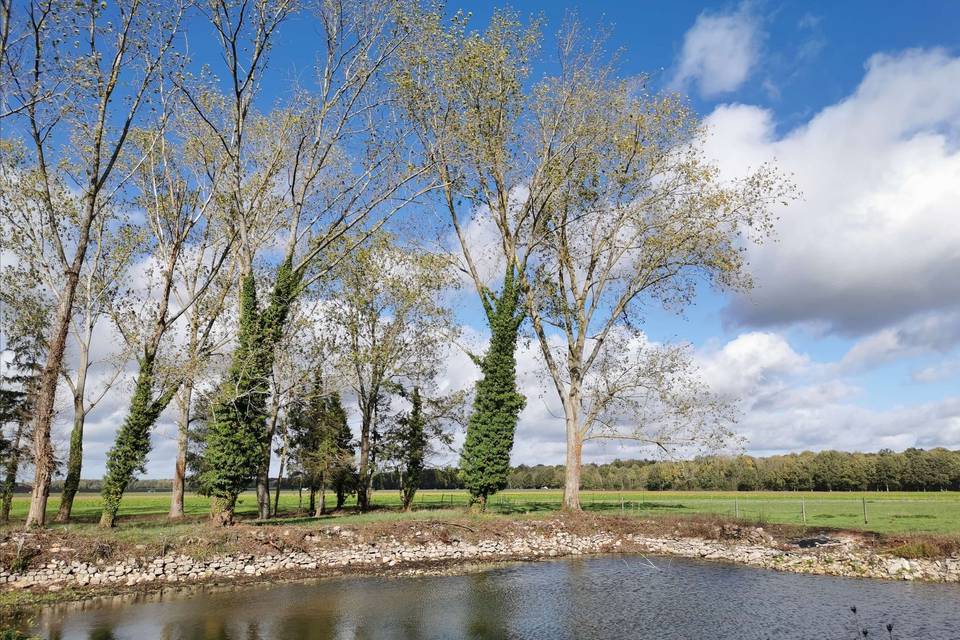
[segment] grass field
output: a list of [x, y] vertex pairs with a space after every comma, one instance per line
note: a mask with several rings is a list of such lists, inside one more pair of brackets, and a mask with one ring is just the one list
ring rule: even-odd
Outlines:
[[[646, 491], [602, 492], [584, 491], [581, 498], [584, 509], [593, 512], [641, 516], [715, 514], [762, 523], [805, 524], [812, 526], [850, 528], [889, 533], [960, 533], [960, 492], [894, 492], [886, 493], [766, 492]], [[417, 495], [414, 514], [398, 514], [399, 496], [393, 491], [375, 492], [373, 503], [379, 510], [363, 515], [338, 515], [345, 523], [388, 518], [427, 517], [438, 510], [462, 508], [467, 504], [467, 493], [462, 491], [420, 491]], [[131, 493], [124, 497], [118, 524], [119, 528], [142, 529], [153, 524], [170, 526], [164, 518], [169, 506], [169, 495], [165, 493]], [[508, 515], [548, 513], [559, 509], [562, 493], [558, 490], [503, 491], [492, 498], [488, 508], [491, 512]], [[100, 499], [98, 494], [81, 494], [76, 497], [73, 511], [76, 523], [93, 523], [99, 519]], [[289, 520], [304, 521], [297, 492], [283, 491], [280, 500], [280, 514]], [[200, 518], [208, 512], [209, 501], [202, 496], [187, 495], [186, 515]], [[240, 516], [252, 517], [256, 511], [255, 496], [250, 493], [241, 496], [237, 511]], [[12, 516], [20, 520], [26, 515], [28, 496], [15, 498]], [[52, 497], [49, 504], [51, 521], [58, 506], [58, 500]]]

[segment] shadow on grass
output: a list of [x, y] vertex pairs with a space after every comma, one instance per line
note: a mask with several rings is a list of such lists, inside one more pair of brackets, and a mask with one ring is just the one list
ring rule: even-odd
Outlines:
[[[586, 501], [581, 503], [581, 507], [585, 511], [604, 513], [666, 510], [671, 511], [689, 509], [686, 505], [675, 503], [643, 502], [628, 502], [611, 501], [595, 502]], [[536, 513], [555, 512], [561, 509], [561, 503], [553, 501], [527, 501], [517, 502], [506, 501], [489, 505], [488, 509], [494, 512], [506, 515], [520, 513]]]

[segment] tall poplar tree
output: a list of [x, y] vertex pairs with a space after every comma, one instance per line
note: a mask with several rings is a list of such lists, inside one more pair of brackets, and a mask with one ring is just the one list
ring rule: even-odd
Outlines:
[[[462, 478], [474, 501], [484, 510], [488, 496], [505, 487], [517, 421], [525, 401], [517, 389], [515, 352], [520, 329], [526, 316], [521, 279], [532, 257], [545, 216], [545, 204], [575, 156], [571, 149], [537, 137], [533, 107], [540, 97], [527, 91], [530, 69], [540, 45], [540, 24], [535, 20], [525, 24], [514, 11], [496, 10], [484, 30], [472, 30], [468, 16], [459, 13], [448, 20], [440, 10], [410, 11], [405, 24], [416, 36], [402, 52], [400, 68], [393, 76], [397, 91], [421, 151], [429, 161], [439, 186], [435, 191], [439, 206], [448, 213], [457, 239], [463, 270], [474, 284], [491, 335], [486, 354], [471, 356], [481, 370], [461, 459]], [[495, 235], [494, 243], [479, 241], [485, 231]]]
[[[214, 403], [206, 452], [211, 459], [202, 478], [203, 489], [212, 497], [211, 516], [222, 525], [231, 523], [238, 493], [255, 481], [261, 517], [269, 515], [268, 474], [273, 430], [265, 412], [272, 361], [295, 300], [344, 256], [330, 250], [337, 245], [348, 254], [356, 245], [337, 243], [344, 235], [358, 231], [361, 239], [418, 195], [410, 188], [425, 171], [403, 156], [404, 141], [384, 97], [384, 74], [408, 36], [396, 28], [396, 3], [388, 0], [356, 0], [317, 3], [314, 9], [321, 34], [315, 85], [306, 90], [297, 90], [286, 106], [261, 115], [254, 106], [272, 47], [283, 23], [301, 7], [292, 0], [239, 0], [202, 3], [223, 55], [227, 91], [221, 92], [215, 81], [186, 78], [182, 86], [195, 110], [217, 138], [217, 151], [227, 157], [228, 169], [218, 195], [227, 225], [237, 234], [236, 257], [244, 300], [240, 306], [240, 335], [229, 372]], [[277, 236], [283, 238], [278, 258], [263, 256], [267, 248], [274, 250]], [[257, 287], [269, 280], [270, 294], [261, 297]]]
[[[44, 235], [50, 248], [49, 255], [64, 275], [48, 293], [56, 303], [51, 318], [45, 362], [38, 387], [33, 429], [34, 449], [34, 483], [26, 524], [43, 526], [55, 462], [51, 436], [55, 399], [81, 273], [86, 259], [96, 221], [124, 189], [124, 180], [116, 170], [132, 127], [149, 116], [159, 77], [169, 63], [185, 7], [180, 1], [143, 0], [118, 6], [105, 4], [31, 0], [4, 25], [4, 64], [0, 66], [0, 82], [8, 90], [2, 126], [23, 141], [32, 153], [28, 170], [20, 175], [23, 196], [30, 199], [28, 224]], [[64, 191], [73, 195], [76, 206], [65, 208], [60, 205]]]

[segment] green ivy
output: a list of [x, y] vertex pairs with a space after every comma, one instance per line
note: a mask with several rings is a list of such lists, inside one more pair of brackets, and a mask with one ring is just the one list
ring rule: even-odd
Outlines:
[[212, 404], [205, 451], [204, 469], [199, 479], [202, 492], [214, 499], [214, 511], [225, 525], [231, 522], [237, 497], [255, 478], [260, 464], [269, 453], [267, 421], [267, 402], [270, 391], [269, 383], [276, 347], [282, 335], [291, 306], [301, 280], [300, 274], [292, 269], [291, 259], [279, 266], [269, 305], [262, 313], [258, 309], [255, 278], [250, 273], [241, 280], [238, 345], [233, 354], [230, 367]]
[[506, 487], [510, 468], [510, 458], [518, 417], [525, 404], [525, 397], [517, 391], [515, 351], [520, 327], [524, 318], [520, 303], [520, 291], [513, 268], [508, 266], [499, 298], [489, 294], [485, 297], [484, 304], [491, 333], [490, 345], [485, 355], [477, 360], [481, 370], [481, 377], [476, 386], [476, 391], [460, 463], [461, 476], [474, 502], [478, 502], [484, 510], [488, 496]]
[[160, 415], [172, 399], [177, 387], [172, 384], [159, 398], [153, 399], [153, 392], [156, 358], [155, 352], [149, 351], [140, 358], [138, 375], [128, 414], [117, 435], [114, 445], [108, 452], [106, 466], [107, 471], [101, 492], [103, 504], [100, 526], [112, 527], [124, 492], [137, 473], [142, 472], [151, 447], [150, 432]]

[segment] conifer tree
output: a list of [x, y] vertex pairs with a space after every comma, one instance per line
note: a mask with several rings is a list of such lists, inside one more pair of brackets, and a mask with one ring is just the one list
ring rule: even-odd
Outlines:
[[[12, 428], [9, 438], [0, 433], [0, 438], [3, 442], [3, 478], [0, 487], [0, 522], [8, 522], [18, 473], [23, 462], [30, 460], [30, 426], [36, 400], [46, 347], [44, 336], [46, 310], [33, 299], [21, 299], [8, 327], [13, 330], [7, 337], [6, 349], [12, 353], [10, 372], [0, 376], [0, 427], [10, 424]], [[6, 305], [11, 301], [4, 299]]]
[[[293, 459], [310, 491], [310, 510], [316, 517], [326, 512], [326, 489], [335, 485], [335, 478], [339, 470], [352, 466], [352, 448], [343, 446], [342, 434], [349, 431], [346, 413], [342, 405], [339, 394], [327, 392], [323, 389], [322, 381], [318, 377], [306, 402], [301, 401], [292, 411], [288, 425], [293, 453]], [[318, 492], [321, 499], [317, 505], [316, 500]]]
[[405, 511], [410, 510], [416, 492], [420, 486], [427, 450], [428, 442], [420, 388], [414, 387], [411, 397], [412, 406], [410, 412], [399, 420], [397, 437], [399, 447], [400, 477], [400, 482], [402, 506]]
[[[357, 477], [354, 459], [356, 451], [353, 435], [345, 418], [345, 413], [344, 418], [339, 424], [335, 437], [335, 445], [337, 450], [341, 452], [338, 465], [334, 468], [332, 476], [332, 487], [336, 496], [336, 510], [342, 509], [348, 496], [356, 491]], [[336, 399], [339, 403], [339, 395]]]

